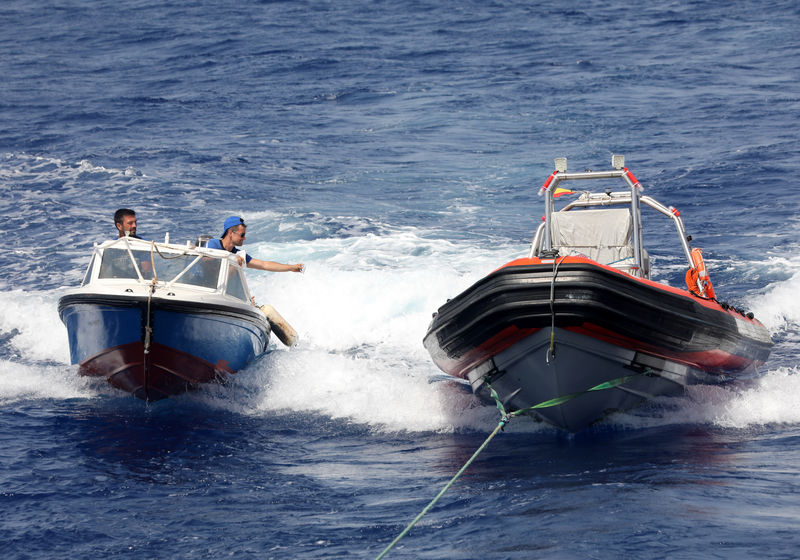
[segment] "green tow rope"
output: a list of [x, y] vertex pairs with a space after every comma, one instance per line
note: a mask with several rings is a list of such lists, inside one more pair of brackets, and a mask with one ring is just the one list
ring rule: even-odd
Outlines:
[[386, 548], [374, 560], [381, 560], [433, 507], [446, 492], [466, 470], [497, 434], [510, 422], [511, 418], [519, 416], [531, 410], [556, 406], [590, 392], [614, 388], [636, 377], [653, 373], [648, 367], [643, 372], [617, 378], [600, 384], [583, 391], [576, 392], [542, 402], [533, 406], [511, 412], [507, 412], [494, 388], [490, 385], [488, 375], [484, 377], [484, 381], [502, 416], [501, 420], [492, 432], [470, 458], [434, 498]]
[[503, 428], [506, 422], [504, 419], [497, 426], [490, 435], [456, 474], [442, 489], [438, 494], [414, 519], [376, 558], [376, 560], [382, 559], [417, 523], [436, 503], [478, 456], [499, 431]]
[[[604, 390], [614, 388], [629, 381], [634, 378], [652, 373], [650, 369], [645, 369], [643, 372], [617, 378], [600, 384], [583, 391], [574, 392], [563, 396], [554, 398], [532, 406], [509, 413], [508, 416], [515, 417], [535, 409], [557, 406], [584, 394], [594, 391]], [[497, 394], [491, 386], [486, 378], [484, 378], [491, 395], [497, 404], [498, 409], [500, 409], [501, 413], [506, 414], [503, 406]]]

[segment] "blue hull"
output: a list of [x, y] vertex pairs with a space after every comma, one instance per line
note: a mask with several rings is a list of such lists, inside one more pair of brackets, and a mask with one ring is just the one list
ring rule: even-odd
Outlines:
[[185, 392], [198, 384], [218, 380], [244, 367], [265, 351], [269, 340], [270, 328], [265, 316], [257, 309], [245, 309], [221, 305], [152, 300], [148, 309], [147, 298], [74, 294], [63, 297], [59, 303], [59, 313], [68, 331], [71, 362], [80, 365], [80, 374], [105, 377], [111, 384], [149, 401], [156, 400]]

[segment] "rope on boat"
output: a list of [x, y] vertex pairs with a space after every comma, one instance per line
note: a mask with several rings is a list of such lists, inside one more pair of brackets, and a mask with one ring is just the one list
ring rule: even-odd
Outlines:
[[145, 400], [149, 402], [149, 352], [150, 348], [152, 331], [151, 320], [151, 301], [156, 288], [157, 279], [155, 276], [151, 283], [147, 301], [146, 322], [144, 330], [143, 361], [142, 365], [143, 369]]
[[[189, 254], [189, 250], [184, 250], [183, 252], [170, 256], [164, 254], [160, 252], [160, 250], [157, 245], [156, 246], [154, 241], [151, 246], [155, 248], [155, 252], [162, 258], [166, 260], [176, 259]], [[152, 250], [151, 251], [151, 260], [153, 255]]]
[[616, 378], [602, 383], [585, 390], [571, 393], [545, 401], [532, 406], [516, 410], [510, 413], [506, 412], [505, 408], [499, 396], [489, 382], [488, 375], [484, 377], [484, 381], [490, 393], [503, 417], [500, 421], [506, 420], [506, 424], [512, 418], [537, 409], [557, 406], [585, 394], [595, 391], [610, 389], [614, 388], [642, 375], [651, 375], [655, 373], [649, 368], [646, 368], [640, 372], [629, 375]]
[[553, 267], [553, 272], [551, 280], [550, 299], [549, 304], [550, 306], [551, 318], [550, 344], [546, 354], [546, 361], [549, 365], [551, 358], [555, 360], [555, 320], [554, 297], [555, 283], [559, 265], [565, 260], [566, 256], [559, 261], [557, 257], [554, 258]]
[[[152, 331], [151, 320], [151, 302], [157, 286], [158, 278], [154, 260], [154, 250], [158, 251], [154, 241], [151, 241], [150, 257], [153, 277], [150, 286], [147, 302], [146, 321], [144, 331], [145, 337], [143, 347], [143, 377], [145, 396], [145, 400], [149, 402], [149, 352], [150, 348]], [[160, 251], [158, 255], [162, 256]]]
[[646, 367], [643, 371], [613, 379], [590, 388], [545, 401], [529, 407], [511, 412], [507, 412], [499, 396], [490, 383], [489, 376], [484, 376], [483, 381], [488, 388], [489, 392], [502, 416], [498, 424], [491, 433], [461, 468], [433, 499], [383, 551], [374, 560], [381, 560], [433, 507], [446, 492], [466, 470], [489, 443], [508, 424], [512, 418], [519, 416], [535, 409], [557, 406], [584, 394], [595, 391], [611, 389], [623, 384], [632, 379], [640, 376], [653, 374], [652, 370]]

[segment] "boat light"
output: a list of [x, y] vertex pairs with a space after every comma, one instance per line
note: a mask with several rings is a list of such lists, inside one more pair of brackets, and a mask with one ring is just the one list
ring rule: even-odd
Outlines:
[[624, 155], [612, 155], [612, 167], [615, 169], [623, 169], [625, 166], [625, 160]]
[[561, 158], [555, 158], [555, 167], [556, 171], [561, 172], [566, 172], [567, 170], [567, 158], [563, 157], [559, 157]]

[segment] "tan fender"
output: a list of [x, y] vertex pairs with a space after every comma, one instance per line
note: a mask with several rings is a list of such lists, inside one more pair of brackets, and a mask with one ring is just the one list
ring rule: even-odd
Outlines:
[[278, 312], [275, 308], [270, 305], [262, 305], [260, 308], [265, 315], [271, 325], [272, 331], [285, 346], [290, 347], [296, 344], [298, 337], [297, 333], [292, 327]]

